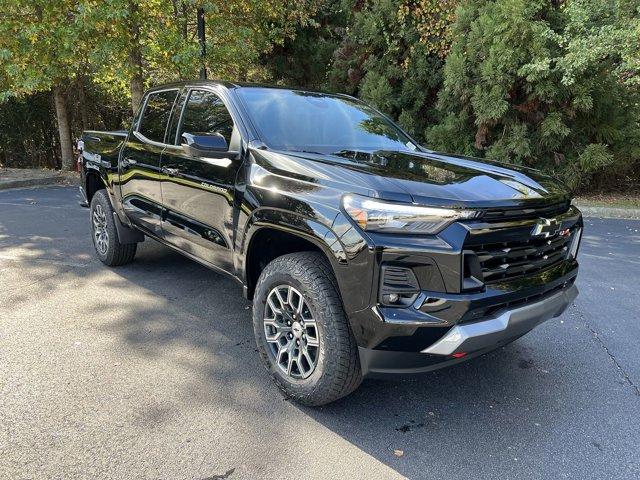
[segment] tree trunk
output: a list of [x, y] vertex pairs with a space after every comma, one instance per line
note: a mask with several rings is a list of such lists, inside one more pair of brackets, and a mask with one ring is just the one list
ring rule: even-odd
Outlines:
[[140, 42], [140, 28], [138, 16], [138, 5], [131, 0], [129, 3], [129, 28], [131, 36], [130, 40], [129, 61], [129, 66], [131, 70], [130, 89], [131, 93], [132, 111], [135, 114], [141, 102], [144, 92], [144, 83], [142, 59], [142, 54]]
[[89, 120], [87, 109], [87, 105], [84, 86], [86, 78], [83, 74], [77, 78], [78, 100], [78, 106], [80, 113], [82, 131], [90, 129]]
[[130, 81], [131, 99], [132, 110], [135, 115], [141, 102], [142, 98], [144, 94], [144, 84], [143, 79], [141, 75], [134, 74]]
[[56, 86], [53, 90], [56, 113], [61, 151], [61, 161], [62, 169], [70, 171], [74, 170], [74, 164], [72, 140], [67, 103], [67, 98], [60, 86]]

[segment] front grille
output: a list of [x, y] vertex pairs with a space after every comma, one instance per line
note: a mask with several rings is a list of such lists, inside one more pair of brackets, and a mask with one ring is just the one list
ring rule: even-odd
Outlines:
[[511, 208], [491, 209], [485, 210], [482, 220], [489, 223], [516, 220], [522, 220], [543, 217], [552, 217], [564, 213], [570, 208], [570, 201], [562, 201], [555, 204], [535, 207], [521, 207]]
[[514, 279], [548, 268], [566, 259], [570, 243], [574, 233], [570, 230], [569, 234], [555, 236], [550, 238], [528, 238], [523, 240], [495, 243], [478, 244], [469, 247], [477, 257], [482, 275], [482, 281], [487, 284]]
[[571, 277], [567, 282], [548, 288], [541, 292], [512, 300], [507, 302], [500, 302], [487, 307], [482, 307], [477, 309], [471, 310], [465, 314], [459, 323], [466, 323], [496, 316], [504, 309], [513, 309], [526, 304], [537, 302], [550, 297], [559, 292], [573, 285], [575, 281], [575, 277]]

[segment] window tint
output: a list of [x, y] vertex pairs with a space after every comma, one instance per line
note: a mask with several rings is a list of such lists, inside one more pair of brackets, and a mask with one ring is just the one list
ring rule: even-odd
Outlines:
[[180, 142], [175, 142], [179, 122], [182, 111], [186, 98], [186, 93], [184, 92], [180, 94], [180, 95], [175, 104], [174, 112], [171, 118], [167, 134], [167, 138], [166, 143], [172, 145]]
[[140, 133], [150, 140], [158, 142], [164, 142], [164, 138], [165, 132], [173, 104], [178, 93], [177, 89], [150, 94], [143, 113], [138, 129]]
[[181, 142], [182, 133], [203, 134], [220, 133], [230, 145], [233, 126], [233, 121], [228, 111], [218, 96], [211, 92], [205, 91], [193, 90], [190, 95], [185, 109], [181, 127], [178, 137], [178, 143]]

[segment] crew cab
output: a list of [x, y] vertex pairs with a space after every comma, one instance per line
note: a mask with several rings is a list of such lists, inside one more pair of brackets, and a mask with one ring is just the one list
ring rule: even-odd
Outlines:
[[104, 132], [88, 131], [83, 133], [81, 159], [82, 191], [90, 208], [91, 232], [98, 258], [113, 268], [133, 261], [138, 243], [148, 237], [171, 247], [189, 258], [237, 280], [253, 304], [253, 326], [258, 350], [269, 373], [286, 396], [306, 405], [322, 405], [353, 392], [364, 377], [420, 373], [463, 362], [515, 340], [544, 321], [559, 316], [576, 297], [577, 256], [583, 227], [582, 217], [563, 184], [532, 169], [431, 151], [420, 145], [392, 121], [367, 104], [349, 96], [227, 82], [201, 81], [167, 85], [147, 91], [129, 131]]

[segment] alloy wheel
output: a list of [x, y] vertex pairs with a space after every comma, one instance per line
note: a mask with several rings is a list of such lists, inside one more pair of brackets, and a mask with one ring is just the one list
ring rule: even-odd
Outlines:
[[98, 202], [95, 206], [92, 217], [95, 244], [96, 248], [100, 254], [105, 255], [107, 252], [109, 244], [109, 235], [107, 229], [107, 222], [106, 215], [102, 206]]
[[299, 291], [289, 285], [279, 285], [271, 290], [267, 297], [264, 320], [264, 327], [265, 337], [272, 355], [272, 359], [281, 372], [295, 379], [304, 379], [310, 376], [316, 368], [319, 355], [319, 337], [316, 322], [305, 298]]

